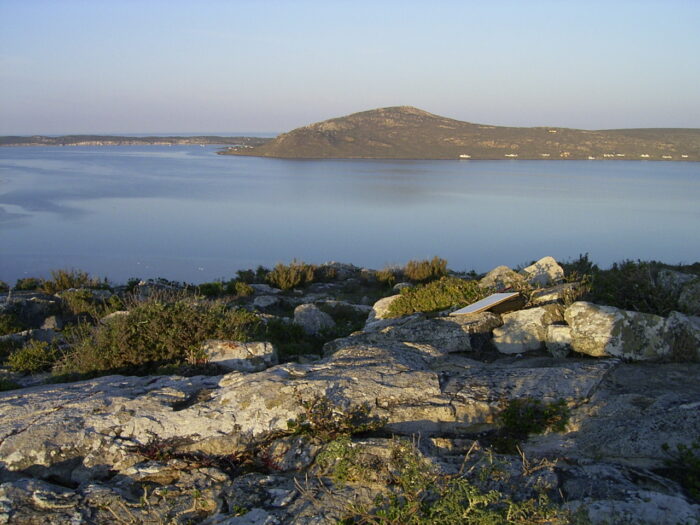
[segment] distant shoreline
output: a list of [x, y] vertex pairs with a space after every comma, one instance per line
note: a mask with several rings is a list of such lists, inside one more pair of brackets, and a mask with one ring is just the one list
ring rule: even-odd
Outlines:
[[253, 147], [261, 145], [271, 140], [270, 138], [246, 136], [235, 136], [231, 137], [219, 136], [148, 136], [144, 137], [103, 135], [66, 135], [53, 137], [37, 135], [33, 136], [0, 136], [0, 146], [13, 147], [60, 146], [125, 146], [146, 145], [161, 146], [184, 145], [214, 145], [248, 147]]

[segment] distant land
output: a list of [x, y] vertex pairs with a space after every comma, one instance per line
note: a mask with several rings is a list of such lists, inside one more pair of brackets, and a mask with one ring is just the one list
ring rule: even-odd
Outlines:
[[241, 136], [233, 137], [211, 136], [158, 136], [140, 137], [97, 135], [81, 135], [47, 136], [36, 135], [32, 136], [6, 136], [0, 137], [0, 146], [103, 146], [158, 145], [230, 145], [242, 148], [258, 146], [270, 140], [269, 138], [265, 138]]
[[231, 147], [219, 153], [225, 154], [283, 158], [392, 159], [570, 159], [700, 161], [700, 129], [622, 129], [591, 131], [550, 126], [542, 127], [508, 127], [469, 123], [440, 116], [409, 106], [400, 106], [370, 110], [301, 127], [258, 145], [249, 144]]

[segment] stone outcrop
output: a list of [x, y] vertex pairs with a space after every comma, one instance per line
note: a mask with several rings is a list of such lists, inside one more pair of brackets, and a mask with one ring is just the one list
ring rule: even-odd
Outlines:
[[399, 294], [386, 297], [381, 299], [374, 303], [368, 317], [367, 322], [368, 325], [373, 322], [378, 320], [385, 319], [389, 318], [389, 308], [391, 304], [401, 295]]
[[532, 285], [541, 287], [553, 285], [563, 281], [564, 277], [564, 270], [550, 255], [539, 260], [533, 264], [523, 269], [521, 273], [524, 275], [528, 283]]
[[332, 317], [328, 314], [322, 311], [313, 304], [303, 304], [296, 307], [294, 311], [294, 323], [300, 325], [307, 334], [314, 335], [319, 334], [321, 331], [330, 329], [334, 327], [335, 323]]
[[549, 305], [507, 313], [502, 315], [504, 325], [493, 330], [493, 343], [500, 353], [507, 354], [518, 354], [529, 351], [542, 349], [546, 341], [547, 327], [554, 323], [563, 321], [563, 308], [558, 305]]
[[204, 343], [202, 350], [207, 362], [218, 366], [230, 371], [251, 372], [257, 372], [278, 364], [278, 354], [274, 346], [268, 342], [247, 342], [216, 340], [209, 340]]
[[479, 282], [479, 285], [483, 288], [489, 288], [498, 291], [504, 290], [514, 286], [521, 285], [525, 280], [522, 275], [519, 274], [506, 266], [499, 266], [488, 272]]

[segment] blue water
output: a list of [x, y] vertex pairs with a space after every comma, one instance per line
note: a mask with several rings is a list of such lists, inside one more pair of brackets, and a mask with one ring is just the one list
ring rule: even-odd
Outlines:
[[700, 261], [700, 163], [617, 161], [429, 161], [287, 160], [218, 156], [216, 146], [127, 146], [123, 147], [34, 147], [0, 148], [0, 279], [10, 283], [23, 276], [48, 276], [49, 269], [79, 268], [118, 282], [131, 277], [160, 277], [196, 282], [234, 276], [235, 270], [299, 258], [314, 263], [335, 260], [376, 268], [437, 255], [447, 259], [451, 269], [485, 271], [499, 264], [515, 266], [549, 254], [562, 261], [589, 252], [591, 259], [604, 266], [626, 258], [656, 259], [672, 263]]

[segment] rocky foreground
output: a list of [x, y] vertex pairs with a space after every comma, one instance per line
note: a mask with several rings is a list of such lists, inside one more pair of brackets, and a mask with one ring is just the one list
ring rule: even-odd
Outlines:
[[[686, 453], [700, 434], [700, 317], [674, 312], [664, 317], [568, 299], [572, 285], [560, 283], [564, 271], [549, 257], [518, 274], [502, 266], [482, 278], [483, 285], [501, 289], [514, 281], [528, 280], [541, 287], [524, 309], [461, 315], [419, 313], [388, 319], [388, 307], [396, 295], [356, 309], [369, 312], [363, 330], [325, 344], [323, 356], [307, 356], [280, 365], [276, 349], [268, 342], [208, 341], [205, 349], [210, 361], [221, 367], [221, 375], [128, 377], [114, 375], [65, 384], [42, 384], [0, 393], [0, 523], [200, 523], [212, 525], [304, 523], [401, 523], [376, 517], [378, 508], [396, 509], [418, 495], [420, 510], [431, 505], [434, 518], [420, 523], [477, 523], [478, 494], [500, 494], [503, 502], [551, 502], [552, 513], [533, 518], [502, 514], [494, 523], [700, 523], [700, 503], [682, 474], [696, 456]], [[537, 407], [562, 405], [567, 416], [562, 427], [504, 434], [504, 408], [519, 400], [535, 409], [520, 414], [525, 420], [537, 417]], [[313, 332], [334, 321], [315, 306], [332, 300], [333, 284], [321, 284], [293, 297], [296, 323]], [[462, 494], [460, 511], [437, 510], [434, 500], [437, 480], [466, 481], [472, 489]], [[669, 271], [665, 280], [690, 302], [698, 300], [696, 279]], [[259, 310], [289, 299], [270, 287], [258, 286], [252, 300]], [[349, 278], [359, 269], [343, 266]]]

